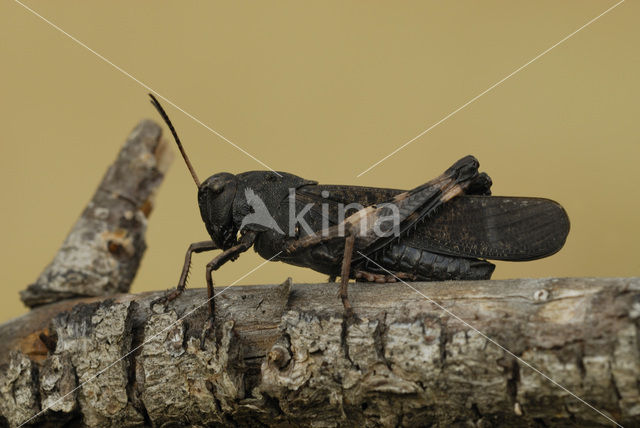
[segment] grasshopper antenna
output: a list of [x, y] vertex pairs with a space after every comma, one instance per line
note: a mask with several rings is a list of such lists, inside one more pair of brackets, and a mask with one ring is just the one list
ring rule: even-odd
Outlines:
[[200, 182], [194, 169], [184, 149], [175, 129], [170, 120], [168, 116], [156, 98], [153, 94], [149, 93], [151, 103], [156, 109], [159, 113], [169, 128], [172, 134], [182, 156], [189, 170], [191, 175], [195, 182], [198, 187], [200, 187]]

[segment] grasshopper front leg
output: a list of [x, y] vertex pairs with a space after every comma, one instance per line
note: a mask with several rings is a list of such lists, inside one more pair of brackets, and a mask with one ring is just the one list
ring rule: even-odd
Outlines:
[[151, 307], [158, 303], [167, 303], [179, 297], [185, 289], [190, 268], [191, 262], [191, 257], [193, 253], [199, 253], [214, 250], [218, 248], [213, 241], [202, 241], [190, 244], [186, 252], [183, 266], [177, 287], [169, 292], [164, 296], [157, 299], [151, 302]]

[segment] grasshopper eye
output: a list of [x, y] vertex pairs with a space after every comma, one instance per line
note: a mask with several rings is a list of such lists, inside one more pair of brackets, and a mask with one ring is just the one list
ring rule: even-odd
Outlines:
[[202, 190], [207, 192], [206, 193], [209, 197], [219, 195], [229, 190], [235, 188], [235, 178], [232, 174], [226, 173], [219, 173], [210, 177], [202, 183]]
[[219, 181], [211, 184], [209, 187], [214, 194], [218, 194], [222, 192], [224, 190], [225, 184], [224, 182], [219, 182]]

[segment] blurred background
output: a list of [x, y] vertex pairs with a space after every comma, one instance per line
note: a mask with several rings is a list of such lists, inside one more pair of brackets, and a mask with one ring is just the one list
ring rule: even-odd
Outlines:
[[[273, 168], [323, 182], [409, 189], [434, 177], [463, 155], [474, 154], [494, 180], [493, 194], [548, 197], [561, 203], [570, 214], [571, 232], [563, 250], [549, 259], [524, 263], [498, 262], [494, 278], [569, 276], [639, 276], [640, 140], [638, 125], [640, 90], [639, 26], [640, 2], [625, 2], [361, 177], [359, 173], [610, 7], [615, 1], [478, 1], [360, 2], [131, 2], [29, 1], [25, 4]], [[0, 2], [0, 181], [1, 277], [0, 322], [25, 312], [18, 295], [51, 260], [134, 125], [145, 116], [159, 120], [142, 87], [13, 1]], [[131, 292], [175, 287], [188, 243], [209, 238], [199, 216], [194, 183], [178, 156], [158, 193], [148, 230], [148, 249]], [[201, 179], [221, 170], [234, 173], [264, 168], [165, 102], [167, 108]], [[243, 284], [280, 283], [289, 275], [297, 282], [325, 281], [323, 274], [272, 262], [239, 283]], [[214, 275], [218, 286], [231, 283], [262, 261], [252, 250]], [[204, 287], [204, 267], [211, 255], [195, 255], [190, 287]]]

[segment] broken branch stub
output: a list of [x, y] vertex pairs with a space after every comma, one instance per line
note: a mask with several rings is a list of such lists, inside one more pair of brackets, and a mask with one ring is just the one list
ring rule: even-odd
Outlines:
[[20, 293], [22, 301], [30, 307], [81, 296], [104, 296], [128, 291], [146, 248], [145, 237], [147, 218], [152, 210], [154, 194], [161, 183], [173, 156], [162, 136], [162, 128], [151, 120], [143, 120], [135, 127], [128, 137], [115, 162], [110, 166], [92, 198], [73, 227], [52, 261], [44, 270], [35, 282]]

